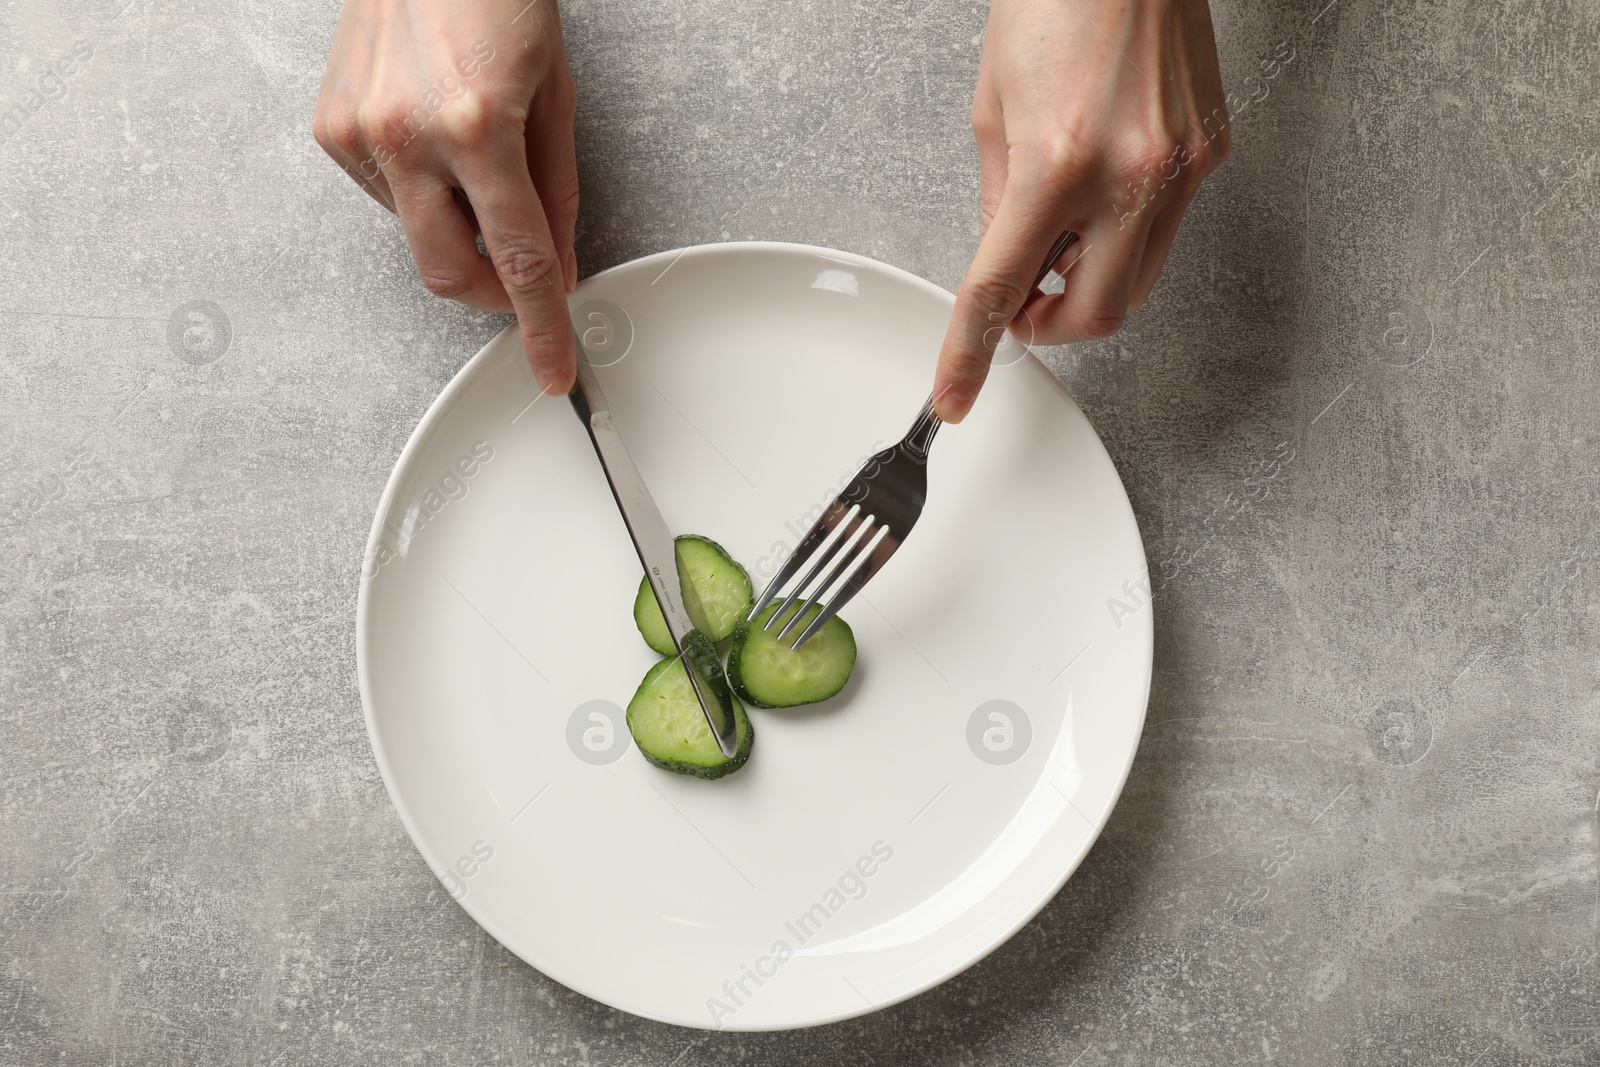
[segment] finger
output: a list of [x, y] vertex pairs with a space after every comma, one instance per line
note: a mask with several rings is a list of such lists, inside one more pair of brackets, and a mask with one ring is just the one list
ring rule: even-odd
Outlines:
[[1153, 219], [1135, 278], [1129, 310], [1134, 312], [1147, 301], [1169, 255], [1181, 221], [1194, 194], [1181, 195], [1159, 210]]
[[[370, 72], [373, 49], [369, 25], [352, 3], [341, 13], [319, 91], [313, 131], [318, 144], [365, 192], [389, 211], [395, 211], [392, 194], [360, 126], [356, 101], [362, 96], [356, 80], [365, 81]], [[366, 37], [364, 44], [353, 38]]]
[[1008, 168], [1008, 155], [1005, 140], [1003, 115], [997, 93], [981, 71], [974, 99], [971, 120], [980, 166], [980, 238], [986, 234], [1000, 203], [1006, 183]]
[[392, 213], [395, 209], [391, 191], [381, 169], [366, 148], [366, 143], [358, 122], [356, 108], [350, 103], [348, 94], [335, 84], [339, 76], [331, 65], [322, 87], [314, 121], [313, 134], [319, 146], [371, 197]]
[[557, 256], [542, 203], [531, 179], [524, 143], [519, 137], [513, 144], [470, 156], [458, 167], [457, 178], [472, 203], [493, 265], [516, 313], [526, 353], [539, 385], [547, 393], [559, 394], [570, 390], [575, 372], [573, 338], [561, 263]]
[[562, 269], [566, 291], [570, 292], [577, 284], [577, 266], [574, 249], [579, 203], [579, 191], [574, 140], [574, 114], [576, 98], [571, 80], [560, 72], [553, 72], [547, 85], [534, 100], [526, 130], [526, 152], [533, 184], [544, 209], [554, 248]]
[[1070, 219], [1063, 220], [1065, 209], [1082, 179], [1037, 180], [1013, 167], [1002, 199], [960, 289], [941, 350], [934, 383], [935, 410], [945, 422], [959, 422], [967, 414], [987, 374], [994, 349], [1003, 338], [1006, 326], [1015, 318], [1032, 292], [1031, 283], [1050, 247], [1065, 226], [1076, 228]]
[[474, 230], [454, 199], [452, 185], [441, 176], [427, 172], [397, 174], [393, 186], [398, 212], [419, 277], [431, 293], [486, 311], [505, 313], [512, 311], [512, 304], [491, 261], [478, 252]]
[[1048, 345], [1108, 336], [1118, 330], [1125, 318], [1152, 221], [1148, 210], [1137, 217], [1120, 218], [1113, 212], [1098, 218], [1083, 231], [1083, 241], [1088, 246], [1067, 275], [1063, 292], [1037, 302], [1029, 309], [1037, 342]]
[[373, 199], [392, 213], [397, 213], [393, 191], [385, 175], [370, 154], [358, 160], [342, 152], [338, 154], [328, 152], [353, 181], [354, 181]]
[[394, 200], [394, 195], [385, 177], [380, 170], [374, 178], [368, 179], [362, 176], [360, 162], [352, 166], [345, 166], [345, 171], [368, 195], [392, 214], [398, 214]]
[[[1054, 292], [1045, 291], [1042, 287], [1049, 284], [1047, 279], [1043, 279], [1030, 295], [1018, 317], [1010, 327], [1010, 332], [1017, 337], [1026, 337], [1025, 345], [1057, 343], [1049, 340], [1037, 330], [1037, 322], [1046, 321], [1058, 314], [1063, 302], [1063, 293], [1071, 273], [1092, 249], [1092, 245], [1077, 236], [1070, 245], [1052, 262], [1050, 271], [1060, 279], [1063, 288]], [[1024, 328], [1019, 331], [1018, 321], [1024, 322]]]

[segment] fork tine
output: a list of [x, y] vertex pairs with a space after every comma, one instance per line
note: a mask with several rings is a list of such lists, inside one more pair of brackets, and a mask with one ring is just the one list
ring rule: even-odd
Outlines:
[[[802, 605], [775, 636], [775, 640], [781, 640], [800, 622], [811, 604], [820, 602], [824, 594], [849, 567], [858, 561], [863, 550], [869, 547], [887, 528], [880, 523], [876, 531], [871, 530], [877, 516], [869, 516], [851, 536], [851, 543], [835, 556], [836, 564], [815, 588], [810, 598], [801, 601]], [[810, 575], [808, 580], [790, 596], [794, 600], [809, 583]], [[774, 622], [788, 607], [787, 603], [773, 617]]]
[[746, 620], [751, 621], [779, 594], [784, 586], [809, 560], [818, 548], [848, 516], [849, 511], [858, 510], [858, 505], [846, 506], [841, 499], [836, 497], [811, 528], [756, 601]]
[[[834, 559], [841, 554], [846, 557], [850, 556], [859, 537], [873, 525], [875, 517], [867, 514], [858, 507], [847, 520], [838, 527], [844, 532], [825, 549], [815, 553], [815, 564], [767, 621], [763, 629], [770, 631], [788, 609], [811, 584], [813, 579]], [[818, 591], [827, 588], [825, 583]]]
[[876, 539], [875, 544], [861, 554], [857, 568], [841, 586], [834, 596], [805, 628], [790, 648], [795, 651], [802, 645], [847, 604], [896, 551], [900, 542], [885, 526], [882, 536]]

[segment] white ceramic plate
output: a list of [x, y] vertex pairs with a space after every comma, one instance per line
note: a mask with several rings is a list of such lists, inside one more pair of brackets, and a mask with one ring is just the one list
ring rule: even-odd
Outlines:
[[[1054, 895], [1091, 846], [1124, 784], [1140, 733], [1151, 675], [1152, 619], [1139, 585], [1147, 570], [1135, 521], [1117, 474], [1092, 428], [1044, 367], [1008, 342], [971, 417], [939, 434], [931, 456], [928, 505], [911, 538], [845, 613], [861, 649], [853, 679], [832, 702], [786, 712], [751, 710], [757, 740], [747, 768], [716, 783], [675, 776], [648, 765], [632, 746], [621, 713], [654, 657], [630, 620], [640, 569], [584, 431], [565, 399], [540, 398], [516, 335], [508, 330], [475, 355], [432, 405], [398, 460], [372, 527], [358, 609], [359, 678], [371, 741], [391, 797], [420, 852], [469, 914], [513, 953], [568, 987], [633, 1014], [691, 1027], [776, 1030], [844, 1019], [908, 998], [960, 972], [1008, 939]], [[757, 588], [867, 452], [901, 436], [926, 395], [953, 298], [927, 281], [856, 255], [803, 246], [737, 242], [651, 256], [585, 280], [570, 300], [625, 439], [672, 529], [712, 536], [750, 569]]]

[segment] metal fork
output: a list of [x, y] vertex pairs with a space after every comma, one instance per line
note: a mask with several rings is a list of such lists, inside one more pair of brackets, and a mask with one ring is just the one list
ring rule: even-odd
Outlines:
[[[790, 648], [798, 649], [859, 592], [893, 555], [920, 517], [927, 494], [926, 464], [931, 443], [942, 421], [934, 411], [934, 397], [930, 395], [904, 439], [869, 458], [840, 494], [833, 499], [753, 605], [746, 622], [753, 622], [809, 562], [809, 568], [762, 627], [768, 631], [783, 623], [776, 636], [780, 641], [803, 620], [809, 620]], [[1052, 270], [1054, 262], [1077, 240], [1077, 233], [1068, 230], [1055, 241], [1031, 287], [1037, 289]], [[786, 620], [785, 613], [799, 600], [800, 605]], [[812, 614], [811, 607], [821, 604], [820, 611]]]

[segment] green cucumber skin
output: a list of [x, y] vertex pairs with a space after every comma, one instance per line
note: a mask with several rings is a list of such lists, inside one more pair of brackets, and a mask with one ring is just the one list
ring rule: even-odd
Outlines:
[[742, 621], [736, 628], [728, 655], [727, 669], [726, 673], [731, 687], [738, 699], [752, 706], [764, 709], [772, 709], [774, 705], [764, 703], [749, 691], [744, 683], [740, 667], [741, 655], [751, 624]]
[[633, 617], [640, 635], [651, 649], [660, 655], [671, 656], [676, 654], [663, 616], [647, 578], [641, 577], [633, 609]]
[[[837, 687], [832, 691], [809, 700], [777, 704], [764, 701], [751, 690], [746, 682], [742, 663], [743, 653], [753, 625], [743, 621], [736, 627], [729, 652], [726, 674], [736, 697], [753, 706], [765, 709], [799, 707], [828, 700], [842, 691], [852, 673], [856, 656], [856, 646], [851, 628], [841, 617], [835, 616], [824, 626], [824, 630], [837, 625], [849, 640], [851, 663]], [[764, 610], [757, 621], [765, 621], [775, 606]]]
[[[736, 697], [732, 702], [739, 745], [735, 755], [716, 764], [708, 765], [658, 757], [651, 752], [646, 741], [641, 739], [635, 725], [635, 707], [642, 699], [648, 697], [648, 690], [669, 667], [678, 662], [677, 657], [669, 657], [660, 661], [648, 671], [627, 708], [626, 721], [636, 746], [647, 761], [653, 765], [669, 772], [709, 780], [722, 778], [742, 768], [748, 761], [753, 749], [754, 728], [743, 706]], [[712, 664], [716, 660], [712, 652]], [[710, 734], [710, 726], [704, 728]]]
[[[660, 655], [671, 656], [677, 653], [647, 578], [641, 577], [633, 608], [633, 616], [636, 626], [647, 645]], [[700, 535], [681, 535], [675, 539], [675, 546], [684, 542], [700, 542], [711, 549], [736, 570], [742, 580], [745, 591], [745, 605], [735, 616], [735, 627], [753, 601], [753, 587], [747, 570], [740, 564], [716, 541]], [[715, 632], [710, 634], [714, 644], [728, 640], [732, 634], [731, 630], [718, 636]], [[690, 620], [698, 626], [701, 620]]]

